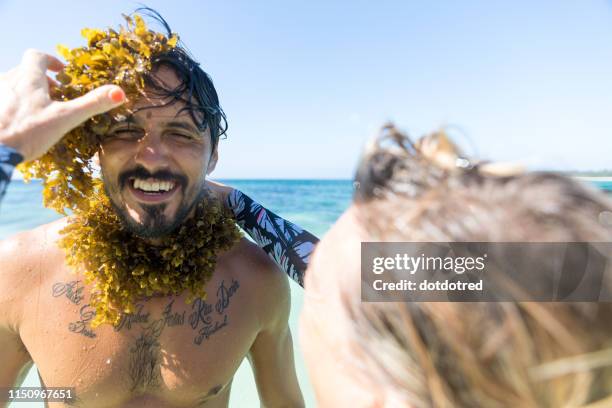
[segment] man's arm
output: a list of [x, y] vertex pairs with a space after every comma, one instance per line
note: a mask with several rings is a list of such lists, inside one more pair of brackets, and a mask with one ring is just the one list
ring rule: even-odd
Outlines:
[[294, 355], [292, 338], [288, 323], [290, 308], [290, 291], [287, 278], [277, 270], [270, 271], [271, 279], [265, 279], [266, 292], [275, 295], [265, 297], [268, 299], [262, 309], [262, 328], [255, 340], [248, 355], [254, 374], [262, 407], [303, 407], [304, 403], [295, 372]]
[[24, 279], [16, 280], [15, 278], [18, 259], [24, 259], [18, 255], [18, 249], [23, 247], [24, 242], [20, 242], [20, 237], [0, 242], [0, 363], [0, 387], [11, 387], [21, 384], [32, 364], [31, 358], [20, 338], [18, 327], [19, 313], [19, 299], [23, 298], [22, 290], [24, 285]]
[[2, 361], [2, 365], [0, 368], [0, 387], [11, 387], [18, 386], [22, 383], [33, 363], [30, 356], [22, 343], [18, 333], [15, 333], [12, 329], [5, 327], [0, 327], [0, 361]]

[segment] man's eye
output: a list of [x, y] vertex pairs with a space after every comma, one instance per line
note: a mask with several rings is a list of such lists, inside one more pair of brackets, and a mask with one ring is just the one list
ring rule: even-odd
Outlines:
[[190, 135], [185, 133], [175, 132], [170, 132], [169, 135], [174, 138], [181, 139], [190, 140], [194, 138]]

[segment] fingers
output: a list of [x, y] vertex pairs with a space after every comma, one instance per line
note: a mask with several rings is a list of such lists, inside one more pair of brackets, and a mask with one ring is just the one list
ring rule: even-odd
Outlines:
[[57, 72], [58, 72], [64, 68], [64, 64], [58, 59], [55, 57], [50, 55], [46, 55], [47, 59], [47, 68], [52, 71]]
[[55, 112], [50, 112], [60, 120], [67, 131], [79, 125], [91, 117], [105, 112], [118, 106], [125, 102], [126, 99], [125, 94], [120, 87], [113, 85], [106, 85], [91, 91], [85, 95], [73, 100], [64, 102], [56, 102], [49, 108]]
[[33, 49], [29, 49], [24, 52], [22, 58], [21, 65], [26, 68], [35, 70], [46, 71], [46, 61], [45, 54], [39, 51]]
[[24, 68], [35, 71], [45, 73], [48, 69], [56, 72], [61, 70], [64, 66], [62, 62], [56, 58], [50, 55], [44, 53], [40, 51], [32, 49], [27, 49], [23, 55], [21, 64]]
[[48, 76], [46, 77], [48, 85], [50, 90], [57, 89], [59, 85], [55, 80]]

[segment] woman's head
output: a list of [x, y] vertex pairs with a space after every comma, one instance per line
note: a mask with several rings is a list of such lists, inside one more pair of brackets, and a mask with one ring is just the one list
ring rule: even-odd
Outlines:
[[[612, 238], [612, 203], [604, 195], [568, 177], [544, 173], [523, 173], [514, 166], [476, 163], [464, 157], [442, 132], [433, 134], [415, 144], [391, 127], [382, 136], [367, 149], [357, 174], [355, 202], [318, 246], [306, 277], [307, 293], [302, 321], [304, 349], [319, 399], [323, 405], [340, 404], [345, 396], [357, 396], [364, 406], [466, 407], [481, 406], [579, 406], [604, 397], [612, 385], [612, 327], [609, 323], [612, 303], [369, 303], [361, 301], [359, 253], [361, 241], [590, 242], [610, 242]], [[530, 266], [534, 281], [550, 278], [543, 272], [543, 260], [535, 254]], [[496, 251], [494, 256], [503, 261], [509, 255]]]

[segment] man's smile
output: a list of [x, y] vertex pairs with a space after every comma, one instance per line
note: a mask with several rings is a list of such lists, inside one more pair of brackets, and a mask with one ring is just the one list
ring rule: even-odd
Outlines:
[[134, 177], [129, 179], [127, 184], [129, 192], [137, 201], [145, 203], [158, 203], [168, 201], [174, 197], [181, 187], [180, 183], [175, 181], [161, 180], [153, 178], [145, 178]]

